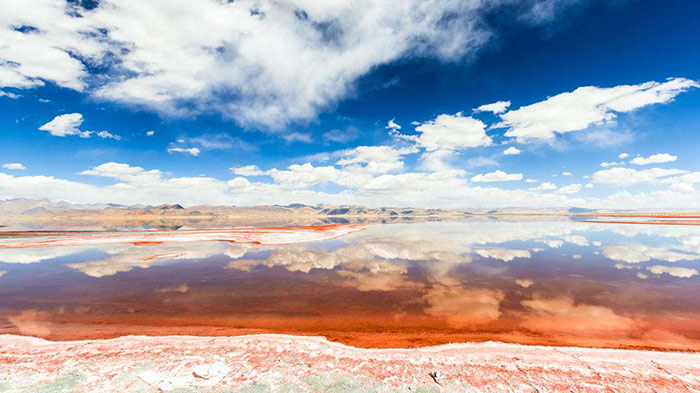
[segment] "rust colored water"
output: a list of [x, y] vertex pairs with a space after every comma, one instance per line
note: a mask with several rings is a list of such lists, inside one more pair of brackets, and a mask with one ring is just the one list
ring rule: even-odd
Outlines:
[[700, 259], [700, 227], [682, 226], [574, 222], [568, 219], [530, 218], [509, 220], [477, 219], [448, 222], [374, 225], [336, 239], [284, 245], [233, 244], [226, 242], [206, 242], [163, 244], [119, 244], [0, 250], [0, 333], [26, 334], [57, 340], [104, 338], [132, 334], [232, 335], [267, 332], [325, 336], [336, 341], [363, 347], [411, 347], [453, 342], [494, 340], [530, 344], [693, 350], [700, 350], [700, 286], [697, 264]]

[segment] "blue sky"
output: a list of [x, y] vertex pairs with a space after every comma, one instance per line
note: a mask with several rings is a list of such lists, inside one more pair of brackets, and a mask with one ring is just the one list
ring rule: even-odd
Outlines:
[[210, 0], [183, 2], [140, 2], [117, 0], [90, 3], [32, 0], [32, 5], [3, 2], [0, 7], [0, 92], [0, 198], [27, 197], [82, 202], [216, 204], [250, 205], [300, 202], [430, 207], [575, 206], [622, 208], [700, 207], [700, 143], [696, 136], [700, 123], [700, 45], [694, 37], [700, 36], [700, 5], [685, 1], [582, 0], [576, 1], [408, 1], [375, 3], [319, 2], [306, 0], [221, 2]]

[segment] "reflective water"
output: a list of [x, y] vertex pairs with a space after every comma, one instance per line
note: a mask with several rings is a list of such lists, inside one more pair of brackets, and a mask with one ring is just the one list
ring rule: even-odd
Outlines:
[[127, 334], [175, 334], [224, 335], [269, 332], [320, 335], [352, 345], [371, 347], [405, 347], [461, 341], [493, 340], [537, 344], [700, 350], [700, 226], [586, 223], [563, 218], [518, 218], [508, 219], [475, 218], [459, 221], [365, 225], [364, 230], [332, 240], [281, 246], [266, 246], [217, 242], [136, 246], [128, 244], [7, 250], [0, 250], [0, 333], [28, 334], [57, 340], [112, 337]]

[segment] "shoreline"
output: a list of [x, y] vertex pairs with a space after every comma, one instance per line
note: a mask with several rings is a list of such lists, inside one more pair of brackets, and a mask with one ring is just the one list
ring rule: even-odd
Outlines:
[[619, 349], [537, 346], [495, 342], [447, 344], [413, 349], [378, 349], [358, 348], [326, 340], [322, 337], [273, 334], [256, 334], [228, 337], [161, 336], [126, 336], [113, 339], [57, 342], [27, 336], [0, 335], [0, 375], [5, 375], [0, 385], [21, 393], [69, 385], [72, 392], [133, 392], [142, 391], [215, 392], [329, 391], [343, 386], [377, 392], [402, 391], [474, 391], [541, 391], [568, 391], [579, 392], [602, 391], [606, 388], [619, 392], [689, 392], [700, 389], [700, 353], [662, 352]]

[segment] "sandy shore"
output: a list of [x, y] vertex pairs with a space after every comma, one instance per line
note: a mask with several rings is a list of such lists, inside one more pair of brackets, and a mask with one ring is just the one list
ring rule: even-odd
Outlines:
[[700, 354], [625, 350], [535, 346], [497, 343], [466, 343], [416, 349], [361, 349], [330, 342], [322, 338], [281, 335], [259, 335], [228, 337], [197, 337], [177, 336], [155, 337], [132, 336], [109, 340], [52, 342], [30, 337], [2, 335], [0, 339], [0, 391], [9, 392], [258, 392], [633, 392], [697, 392], [700, 388]]

